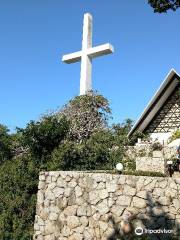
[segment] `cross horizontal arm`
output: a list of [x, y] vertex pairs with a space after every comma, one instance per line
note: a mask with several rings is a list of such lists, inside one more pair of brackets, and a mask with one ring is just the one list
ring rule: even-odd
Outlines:
[[79, 51], [77, 52], [65, 55], [62, 57], [62, 61], [69, 64], [72, 63], [77, 62], [81, 60], [82, 51]]
[[114, 49], [112, 45], [108, 43], [106, 44], [105, 44], [95, 47], [87, 49], [87, 55], [92, 58], [104, 55], [110, 54], [114, 52]]

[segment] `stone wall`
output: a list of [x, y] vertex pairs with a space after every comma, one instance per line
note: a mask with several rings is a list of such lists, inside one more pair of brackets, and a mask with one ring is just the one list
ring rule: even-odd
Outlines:
[[168, 147], [164, 147], [163, 150], [163, 155], [165, 159], [170, 160], [177, 157], [177, 146], [172, 146], [170, 147], [169, 145]]
[[41, 172], [39, 178], [39, 189], [37, 197], [37, 201], [36, 214], [34, 228], [35, 232], [34, 239], [41, 240], [90, 240], [121, 239], [120, 235], [132, 234], [133, 237], [135, 227], [141, 227], [144, 229], [150, 229], [156, 231], [159, 229], [173, 230], [175, 232], [169, 234], [161, 233], [156, 233], [148, 235], [155, 240], [157, 235], [161, 237], [159, 239], [177, 239], [169, 235], [178, 235], [178, 230], [180, 223], [180, 179], [153, 177], [130, 176], [100, 173], [74, 172], [61, 172]]
[[136, 170], [145, 171], [158, 172], [165, 173], [165, 159], [161, 157], [139, 157], [141, 158], [136, 158]]
[[164, 146], [161, 151], [153, 151], [152, 148], [151, 144], [140, 144], [133, 146], [129, 146], [127, 149], [125, 159], [131, 159], [136, 161], [136, 170], [145, 171], [149, 171], [165, 173], [165, 168], [167, 160], [172, 160], [176, 158], [177, 156], [177, 147], [175, 146]]

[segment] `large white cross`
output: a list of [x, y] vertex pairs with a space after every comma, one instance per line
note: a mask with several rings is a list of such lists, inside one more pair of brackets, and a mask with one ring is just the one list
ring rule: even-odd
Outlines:
[[92, 17], [89, 13], [84, 14], [83, 30], [82, 49], [82, 50], [77, 52], [65, 55], [62, 57], [62, 61], [69, 64], [70, 63], [81, 61], [81, 66], [80, 87], [80, 95], [83, 95], [87, 93], [92, 90], [92, 77], [91, 79], [92, 71], [92, 59], [96, 57], [113, 53], [114, 50], [112, 45], [108, 43], [96, 47], [92, 47]]

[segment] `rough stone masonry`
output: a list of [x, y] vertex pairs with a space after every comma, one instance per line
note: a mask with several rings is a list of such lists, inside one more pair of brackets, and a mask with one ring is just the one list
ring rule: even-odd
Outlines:
[[[140, 227], [148, 229], [162, 229], [173, 230], [173, 233], [163, 234], [156, 233], [163, 239], [171, 239], [169, 234], [178, 236], [180, 225], [180, 179], [176, 179], [157, 177], [129, 176], [123, 175], [99, 173], [75, 172], [66, 172], [61, 171], [57, 172], [41, 172], [39, 178], [39, 189], [37, 197], [37, 202], [34, 229], [34, 239], [41, 240], [82, 240], [119, 239], [121, 235], [133, 233], [135, 228]], [[153, 235], [153, 239], [156, 239], [156, 235]]]

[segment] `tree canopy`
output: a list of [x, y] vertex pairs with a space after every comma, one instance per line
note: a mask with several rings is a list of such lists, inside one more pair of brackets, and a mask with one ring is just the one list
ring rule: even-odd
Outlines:
[[7, 160], [8, 158], [9, 160], [12, 156], [12, 148], [11, 143], [12, 145], [11, 136], [8, 134], [9, 130], [6, 126], [5, 126], [1, 124], [0, 125], [0, 164]]
[[32, 156], [41, 161], [45, 160], [48, 156], [49, 157], [54, 148], [58, 147], [65, 137], [69, 129], [69, 124], [65, 117], [62, 117], [58, 119], [57, 116], [53, 115], [45, 115], [38, 121], [31, 121], [27, 125], [25, 129], [19, 129], [18, 127], [18, 134], [21, 134], [21, 139], [20, 139], [22, 146], [29, 149], [29, 151], [32, 155]]
[[167, 10], [171, 10], [176, 11], [178, 7], [179, 9], [180, 5], [180, 0], [148, 0], [148, 3], [154, 8], [154, 12], [163, 13], [169, 11]]
[[0, 239], [5, 240], [28, 240], [32, 237], [35, 212], [36, 196], [38, 188], [38, 175], [40, 171], [77, 170], [113, 170], [117, 162], [123, 162], [125, 147], [128, 143], [127, 134], [130, 129], [132, 124], [132, 120], [127, 120], [123, 123], [109, 126], [108, 121], [111, 112], [108, 100], [101, 95], [91, 93], [90, 95], [76, 97], [68, 102], [60, 111], [42, 117], [37, 121], [30, 121], [24, 129], [17, 128], [17, 133], [10, 134], [7, 127], [0, 125], [0, 157], [1, 155], [0, 167]]
[[89, 138], [91, 134], [95, 131], [98, 131], [103, 129], [107, 126], [111, 111], [110, 109], [108, 100], [104, 97], [94, 92], [90, 92], [88, 95], [78, 96], [68, 102], [63, 108], [58, 111], [57, 116], [61, 117], [64, 116], [69, 122], [70, 123], [69, 134], [68, 134], [70, 139], [78, 142], [83, 140]]

